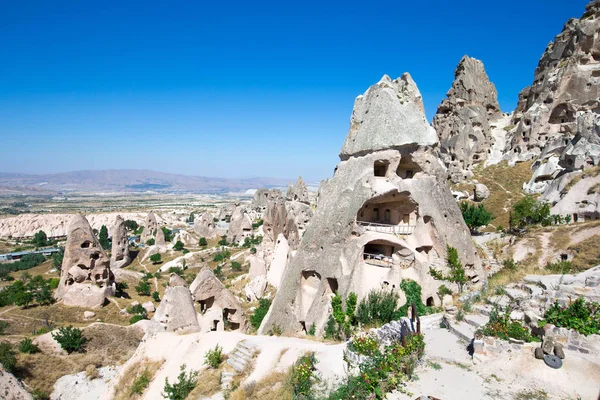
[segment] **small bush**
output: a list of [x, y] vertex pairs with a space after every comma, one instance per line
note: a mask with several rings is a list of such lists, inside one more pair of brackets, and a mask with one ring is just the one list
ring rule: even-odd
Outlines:
[[187, 374], [185, 370], [186, 366], [184, 363], [180, 368], [180, 373], [177, 381], [170, 385], [167, 377], [165, 380], [164, 392], [162, 394], [163, 398], [164, 397], [171, 400], [185, 400], [187, 397], [193, 390], [196, 386], [198, 377], [198, 371], [191, 371]]
[[373, 356], [379, 348], [379, 343], [376, 337], [372, 335], [367, 334], [363, 334], [359, 336], [354, 338], [349, 344], [349, 349], [355, 353], [369, 356]]
[[448, 295], [452, 295], [452, 291], [444, 285], [440, 285], [439, 289], [438, 287], [438, 292], [437, 292], [441, 300], [444, 296]]
[[221, 363], [222, 361], [222, 347], [221, 347], [217, 344], [214, 349], [211, 349], [206, 352], [204, 358], [204, 364], [209, 366], [210, 368], [217, 369]]
[[206, 239], [207, 238], [201, 237], [199, 240], [199, 246], [202, 246], [203, 247], [208, 245], [208, 243]]
[[8, 322], [3, 320], [0, 320], [0, 335], [4, 335], [6, 330], [10, 326]]
[[128, 313], [132, 314], [136, 314], [145, 315], [147, 312], [145, 308], [140, 304], [136, 304], [136, 305], [128, 307], [127, 310]]
[[241, 263], [237, 262], [238, 261], [233, 261], [231, 264], [231, 269], [234, 271], [238, 272], [242, 270], [242, 266]]
[[503, 262], [503, 267], [511, 271], [515, 271], [517, 269], [517, 265], [515, 261], [512, 259], [505, 259]]
[[507, 340], [511, 338], [528, 342], [535, 340], [532, 336], [528, 328], [522, 326], [521, 321], [512, 320], [510, 317], [510, 312], [508, 309], [502, 314], [496, 305], [492, 311], [491, 311], [489, 320], [482, 329], [482, 333], [487, 336], [492, 336]]
[[308, 354], [300, 357], [291, 369], [290, 378], [290, 383], [293, 391], [294, 399], [314, 399], [315, 395], [313, 390], [313, 386], [316, 381], [315, 368], [317, 361], [313, 353]]
[[33, 343], [32, 339], [28, 338], [24, 338], [19, 344], [19, 351], [23, 353], [32, 354], [39, 353], [40, 351], [39, 347]]
[[151, 294], [151, 288], [150, 284], [146, 281], [143, 281], [136, 285], [135, 289], [138, 294], [142, 296], [150, 296]]
[[150, 256], [150, 260], [153, 264], [157, 264], [161, 262], [161, 254], [159, 253], [155, 253]]
[[544, 322], [553, 324], [557, 326], [575, 330], [583, 335], [600, 334], [600, 304], [596, 302], [589, 302], [580, 297], [568, 306], [562, 306], [556, 302], [544, 313]]
[[574, 272], [573, 266], [571, 262], [569, 261], [557, 261], [559, 262], [551, 263], [547, 263], [546, 268], [549, 271], [559, 274], [567, 274], [573, 272]]
[[314, 322], [310, 327], [307, 333], [311, 336], [315, 336], [316, 330], [316, 326]]
[[151, 238], [147, 240], [146, 243], [149, 246], [153, 246], [155, 243], [155, 239], [153, 238]]
[[130, 324], [134, 324], [142, 320], [143, 320], [147, 319], [146, 315], [136, 314], [131, 317], [129, 321]]
[[258, 329], [260, 326], [270, 307], [271, 303], [270, 299], [263, 298], [259, 300], [259, 307], [255, 309], [254, 313], [250, 316], [250, 323], [254, 329]]
[[130, 396], [137, 395], [142, 395], [144, 391], [149, 385], [151, 379], [149, 371], [146, 369], [139, 377], [135, 379], [130, 389]]
[[13, 373], [16, 365], [16, 355], [10, 344], [6, 342], [2, 342], [0, 345], [0, 362], [5, 369], [10, 372]]
[[175, 244], [173, 248], [176, 251], [180, 251], [184, 250], [184, 243], [178, 240]]
[[79, 329], [72, 326], [65, 327], [58, 328], [58, 333], [52, 333], [52, 337], [56, 340], [67, 353], [80, 352], [84, 350], [84, 346], [87, 340], [83, 335], [83, 332]]
[[155, 302], [159, 302], [161, 301], [159, 292], [155, 291], [152, 294], [153, 299]]

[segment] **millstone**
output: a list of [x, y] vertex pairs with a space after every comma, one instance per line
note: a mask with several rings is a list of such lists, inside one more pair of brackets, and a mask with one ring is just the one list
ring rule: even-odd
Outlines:
[[545, 356], [544, 354], [544, 362], [550, 367], [554, 369], [558, 369], [562, 367], [562, 361], [561, 359], [554, 355], [550, 355], [546, 354]]

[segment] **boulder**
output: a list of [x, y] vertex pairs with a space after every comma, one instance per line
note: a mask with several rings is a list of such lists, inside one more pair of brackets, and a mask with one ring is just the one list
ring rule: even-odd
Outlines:
[[13, 375], [3, 368], [0, 368], [0, 391], [2, 399], [13, 400], [32, 400], [33, 396], [27, 392], [19, 380]]
[[[318, 335], [322, 332], [330, 313], [330, 300], [333, 292], [345, 297], [352, 291], [362, 300], [372, 290], [396, 290], [400, 295], [400, 284], [404, 278], [414, 280], [421, 286], [423, 299], [435, 298], [441, 282], [433, 280], [428, 267], [444, 268], [447, 244], [457, 249], [470, 280], [469, 288], [478, 289], [486, 280], [486, 274], [457, 204], [446, 184], [447, 174], [437, 154], [437, 135], [425, 118], [421, 96], [410, 75], [406, 74], [393, 81], [387, 76], [356, 99], [349, 132], [340, 154], [341, 159], [332, 178], [321, 185], [317, 208], [295, 252], [285, 251], [284, 234], [276, 237], [281, 249], [277, 248], [267, 276], [269, 283], [279, 287], [271, 308], [258, 332], [267, 332], [276, 324], [289, 334], [301, 333], [314, 323]], [[272, 276], [282, 270], [282, 277]]]
[[161, 302], [155, 312], [148, 330], [149, 333], [163, 332], [191, 333], [201, 331], [199, 326], [190, 291], [186, 287], [180, 286], [167, 288]]
[[543, 339], [542, 345], [541, 347], [545, 355], [546, 354], [554, 354], [554, 349], [557, 343], [556, 342], [554, 337], [550, 335], [545, 335]]
[[84, 315], [84, 319], [90, 319], [95, 317], [96, 315], [97, 314], [91, 311], [85, 311], [83, 315]]
[[148, 313], [155, 312], [156, 309], [153, 303], [154, 302], [149, 301], [144, 303], [143, 302], [142, 306]]
[[[238, 300], [216, 277], [210, 268], [204, 267], [196, 277], [190, 286], [190, 290], [194, 301], [200, 303], [200, 307], [202, 314], [199, 318], [202, 326], [202, 331], [216, 330], [213, 318], [206, 315], [220, 315], [221, 317], [217, 319], [217, 324], [221, 322], [229, 326], [233, 329], [238, 329], [243, 332], [247, 330], [249, 325], [243, 308]], [[215, 310], [220, 310], [215, 313]]]
[[534, 351], [534, 355], [536, 359], [540, 359], [543, 360], [544, 358], [544, 352], [541, 347], [536, 347]]
[[553, 351], [553, 354], [558, 357], [558, 358], [563, 359], [565, 358], [565, 354], [561, 345], [559, 344], [555, 344]]
[[112, 230], [112, 242], [110, 263], [110, 267], [114, 269], [123, 268], [129, 265], [132, 261], [129, 252], [129, 242], [125, 225], [123, 218], [120, 215], [116, 217], [115, 224]]
[[478, 202], [480, 202], [489, 198], [490, 196], [490, 192], [488, 188], [483, 184], [479, 184], [479, 183], [475, 185], [474, 190], [474, 200]]
[[55, 293], [55, 297], [66, 305], [88, 308], [98, 308], [103, 306], [108, 296], [114, 295], [115, 289], [114, 276], [110, 269], [110, 260], [101, 246], [86, 218], [82, 215], [76, 215], [72, 220], [69, 226], [62, 267], [61, 278], [59, 285]]

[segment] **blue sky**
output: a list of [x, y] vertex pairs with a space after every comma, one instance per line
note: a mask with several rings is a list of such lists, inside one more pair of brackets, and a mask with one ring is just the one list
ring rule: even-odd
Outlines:
[[269, 177], [294, 178], [300, 174], [312, 182], [331, 175], [347, 132], [354, 99], [386, 73], [393, 78], [410, 71], [422, 92], [429, 120], [451, 85], [456, 64], [465, 53], [482, 60], [498, 91], [502, 111], [512, 111], [519, 91], [532, 82], [534, 70], [543, 51], [569, 18], [583, 14], [587, 0], [423, 1], [264, 2], [234, 1], [0, 1], [0, 172], [46, 173], [90, 169], [149, 169], [183, 174], [223, 177]]

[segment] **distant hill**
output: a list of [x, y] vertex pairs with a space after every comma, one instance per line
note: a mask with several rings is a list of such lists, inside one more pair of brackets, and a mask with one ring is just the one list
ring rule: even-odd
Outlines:
[[14, 190], [25, 192], [77, 192], [81, 193], [100, 192], [144, 192], [149, 191], [167, 193], [219, 193], [236, 192], [265, 187], [285, 186], [294, 180], [270, 178], [258, 178], [237, 179], [191, 176], [144, 170], [100, 170], [78, 171], [64, 173], [44, 174], [0, 173], [0, 189], [0, 193], [9, 193]]

